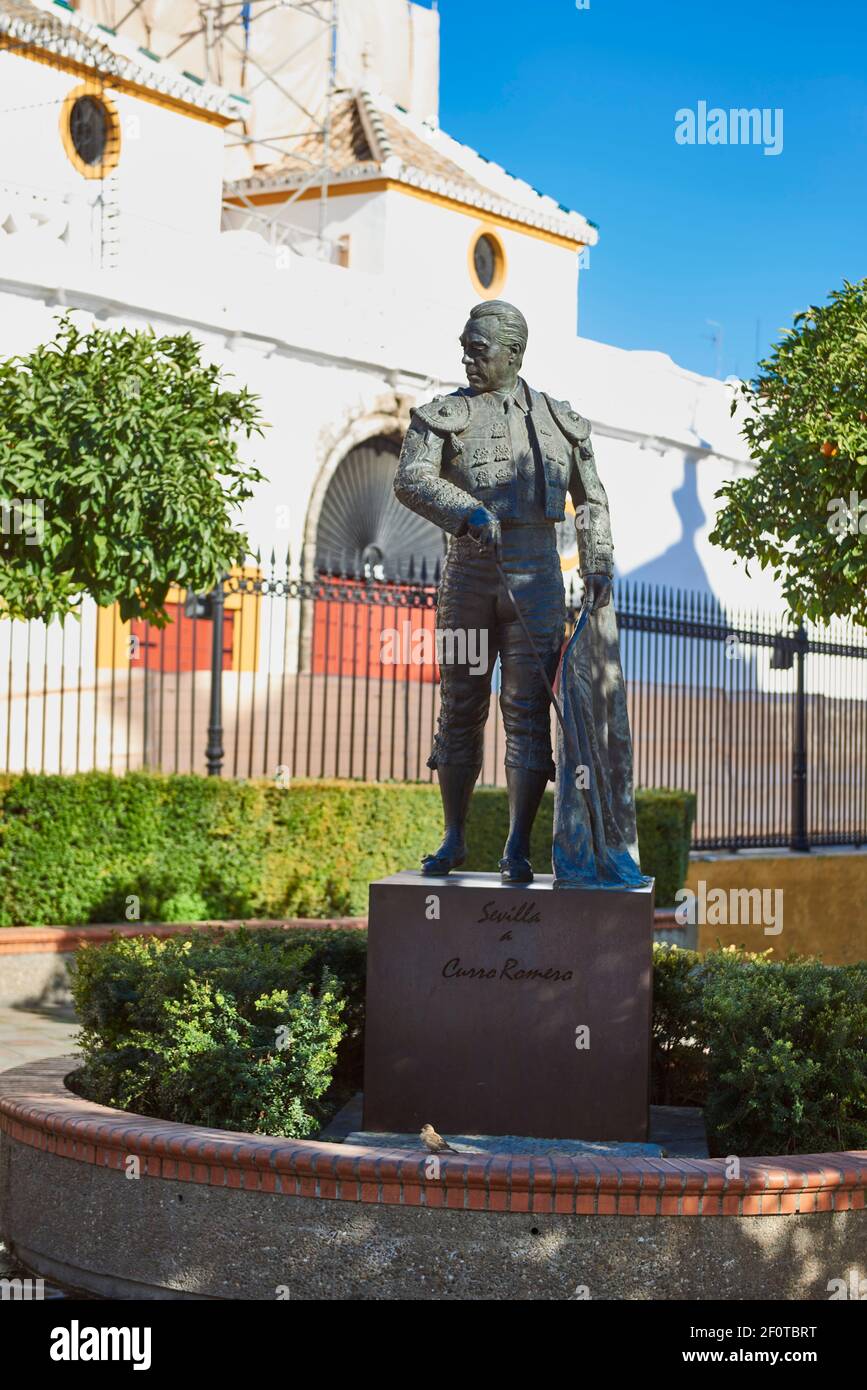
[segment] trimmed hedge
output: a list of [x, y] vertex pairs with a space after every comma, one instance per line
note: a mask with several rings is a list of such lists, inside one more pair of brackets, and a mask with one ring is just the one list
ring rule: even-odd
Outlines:
[[689, 868], [689, 855], [696, 810], [696, 798], [694, 793], [664, 789], [637, 789], [636, 794], [636, 810], [640, 857], [642, 871], [656, 878], [655, 901], [657, 907], [673, 907], [676, 902], [676, 893], [684, 886]]
[[[149, 938], [116, 938], [107, 945], [81, 948], [71, 969], [85, 1066], [76, 1076], [77, 1090], [101, 1103], [163, 1118], [245, 1131], [299, 1136], [312, 1133], [362, 1082], [366, 934], [359, 931], [274, 929], [254, 932], [201, 932], [162, 941]], [[700, 955], [669, 946], [654, 948], [653, 1101], [704, 1106], [712, 1153], [741, 1155], [833, 1151], [867, 1148], [867, 965], [829, 967], [810, 957], [777, 962], [732, 947]]]
[[653, 1098], [656, 1103], [704, 1106], [711, 1153], [745, 1155], [859, 1150], [867, 1147], [867, 964], [828, 966], [816, 958], [792, 956], [782, 962], [732, 946], [701, 954], [658, 943], [654, 947]]
[[82, 1026], [78, 1040], [85, 1066], [75, 1074], [75, 1089], [96, 1102], [150, 1116], [247, 1132], [302, 1137], [317, 1133], [323, 1123], [357, 1088], [361, 1077], [366, 946], [363, 932], [330, 930], [203, 932], [160, 941], [150, 937], [116, 938], [102, 947], [82, 947], [70, 968], [75, 1005]]
[[[21, 774], [0, 780], [0, 925], [42, 925], [134, 921], [195, 921], [211, 919], [297, 916], [315, 918], [366, 914], [369, 881], [416, 864], [439, 841], [442, 812], [437, 785], [335, 781], [298, 782], [289, 786], [182, 775], [88, 773], [71, 776]], [[694, 801], [689, 792], [639, 791], [636, 798], [642, 868], [657, 878], [656, 903], [670, 905], [685, 879]], [[508, 808], [504, 789], [479, 788], [474, 797], [468, 826], [469, 868], [494, 870], [507, 834]], [[553, 796], [548, 792], [534, 828], [533, 857], [540, 870], [550, 872]]]

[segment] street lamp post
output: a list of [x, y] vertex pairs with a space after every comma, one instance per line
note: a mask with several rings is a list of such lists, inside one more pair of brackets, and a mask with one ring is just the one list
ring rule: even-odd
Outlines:
[[224, 619], [224, 600], [223, 575], [209, 597], [212, 622], [211, 674], [208, 737], [205, 756], [208, 776], [220, 776], [224, 756], [222, 714], [222, 686]]

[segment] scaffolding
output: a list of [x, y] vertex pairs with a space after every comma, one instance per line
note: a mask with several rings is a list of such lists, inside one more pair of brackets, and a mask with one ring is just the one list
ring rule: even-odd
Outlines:
[[[188, 76], [220, 86], [244, 103], [244, 117], [227, 128], [226, 181], [242, 178], [263, 165], [276, 166], [288, 159], [305, 173], [299, 185], [288, 192], [279, 220], [262, 212], [245, 196], [235, 193], [223, 202], [234, 228], [252, 228], [275, 244], [326, 259], [339, 259], [339, 248], [326, 237], [332, 126], [337, 84], [339, 0], [151, 0], [79, 0], [76, 10], [154, 58], [181, 69]], [[287, 222], [286, 209], [312, 189], [319, 189], [317, 234], [298, 232]]]

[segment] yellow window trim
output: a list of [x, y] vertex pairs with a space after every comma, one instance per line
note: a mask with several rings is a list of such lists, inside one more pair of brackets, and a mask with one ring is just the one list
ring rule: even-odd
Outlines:
[[[496, 299], [504, 287], [508, 270], [506, 252], [502, 241], [493, 225], [484, 221], [476, 227], [470, 239], [468, 250], [468, 268], [471, 282], [480, 299]], [[479, 279], [474, 262], [474, 254], [477, 243], [483, 237], [487, 238], [495, 248], [495, 268], [494, 277], [490, 286], [486, 288]]]
[[[115, 168], [120, 158], [121, 146], [121, 122], [117, 108], [100, 83], [93, 81], [86, 81], [70, 89], [63, 102], [60, 115], [60, 132], [67, 157], [79, 173], [87, 179], [103, 179]], [[71, 132], [71, 120], [73, 107], [82, 97], [91, 97], [104, 108], [108, 119], [108, 129], [104, 159], [98, 164], [88, 164], [80, 156], [74, 145]]]

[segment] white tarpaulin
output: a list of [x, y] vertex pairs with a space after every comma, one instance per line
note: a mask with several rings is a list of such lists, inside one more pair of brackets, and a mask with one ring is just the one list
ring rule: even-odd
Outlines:
[[[313, 0], [302, 6], [279, 0], [253, 0], [249, 3], [199, 3], [189, 0], [79, 0], [78, 13], [115, 30], [121, 38], [198, 77], [206, 79], [250, 100], [252, 109], [246, 133], [277, 147], [261, 145], [247, 151], [247, 165], [275, 162], [281, 150], [292, 150], [292, 137], [322, 124], [329, 75], [331, 0]], [[438, 120], [439, 17], [437, 12], [406, 0], [340, 0], [338, 8], [336, 81], [338, 89], [363, 87], [383, 91], [394, 101], [422, 119]], [[245, 172], [234, 164], [233, 175]]]

